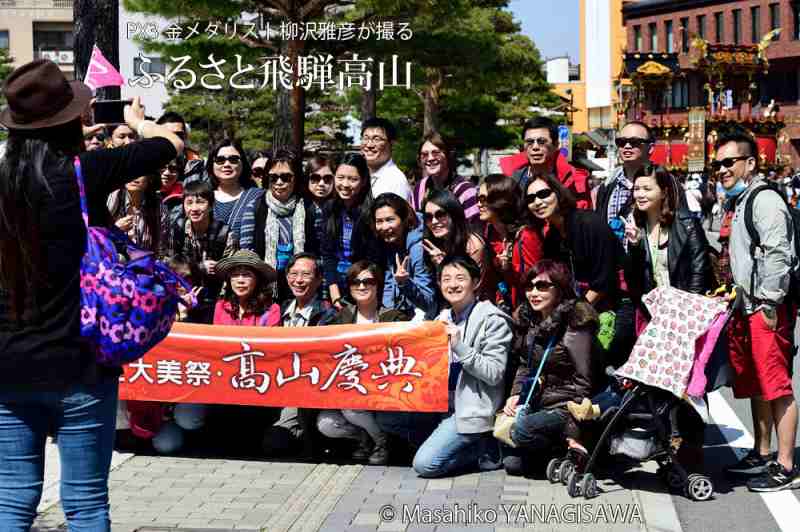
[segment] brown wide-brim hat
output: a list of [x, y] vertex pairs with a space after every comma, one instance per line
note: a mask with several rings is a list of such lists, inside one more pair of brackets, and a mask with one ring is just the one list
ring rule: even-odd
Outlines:
[[49, 60], [40, 59], [21, 66], [13, 71], [6, 80], [2, 91], [8, 104], [0, 113], [0, 122], [10, 129], [31, 130], [58, 126], [69, 122], [81, 116], [92, 98], [91, 89], [80, 81], [69, 82], [55, 63]]
[[249, 267], [256, 271], [266, 283], [274, 282], [277, 278], [277, 273], [275, 269], [260, 259], [258, 255], [254, 252], [249, 250], [239, 250], [232, 255], [219, 261], [216, 266], [216, 275], [224, 279], [228, 278], [231, 271], [238, 267]]

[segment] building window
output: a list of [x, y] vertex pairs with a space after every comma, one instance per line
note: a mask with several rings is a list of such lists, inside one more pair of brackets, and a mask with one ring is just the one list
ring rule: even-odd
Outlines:
[[701, 39], [705, 39], [706, 33], [706, 15], [697, 15], [697, 33]]
[[774, 30], [780, 26], [780, 5], [776, 3], [774, 4], [770, 4], [769, 8], [770, 14], [770, 30]]
[[732, 11], [733, 21], [733, 44], [737, 45], [741, 44], [741, 9], [735, 9]]
[[49, 22], [34, 22], [33, 35], [33, 46], [36, 59], [43, 57], [42, 52], [72, 52], [73, 48], [73, 32], [71, 23]]
[[724, 12], [718, 12], [714, 14], [715, 22], [715, 39], [716, 43], [723, 43], [724, 39]]
[[666, 51], [668, 53], [674, 53], [674, 46], [673, 39], [674, 41], [673, 28], [673, 21], [669, 20], [665, 21]]
[[634, 28], [634, 50], [638, 52], [642, 50], [643, 46], [641, 26], [637, 24]]
[[679, 80], [672, 81], [671, 92], [671, 103], [670, 107], [674, 109], [684, 109], [688, 107], [689, 103], [689, 85], [688, 80], [684, 79]]
[[680, 21], [681, 43], [681, 48], [683, 53], [687, 53], [689, 50], [689, 18], [681, 18]]
[[758, 43], [760, 40], [761, 29], [760, 28], [760, 6], [752, 6], [751, 9], [751, 35], [752, 43]]
[[800, 98], [800, 91], [798, 87], [798, 72], [795, 70], [787, 71], [770, 71], [761, 84], [761, 96], [760, 100], [764, 105], [773, 99], [777, 102], [794, 105]]
[[0, 30], [0, 49], [9, 49], [9, 31], [5, 30]]
[[658, 38], [657, 27], [656, 23], [649, 23], [650, 51], [653, 52], [658, 52]]
[[792, 4], [792, 16], [793, 22], [792, 21], [793, 40], [800, 40], [800, 2], [795, 0]]

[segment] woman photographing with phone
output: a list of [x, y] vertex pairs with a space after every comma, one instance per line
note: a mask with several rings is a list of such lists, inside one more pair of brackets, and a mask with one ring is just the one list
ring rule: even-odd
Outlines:
[[61, 462], [61, 502], [70, 528], [97, 531], [110, 531], [108, 479], [114, 435], [119, 369], [98, 366], [93, 351], [80, 336], [80, 265], [86, 249], [87, 231], [82, 215], [75, 163], [76, 155], [85, 181], [89, 221], [92, 226], [109, 226], [112, 220], [105, 204], [109, 193], [141, 175], [153, 174], [184, 150], [182, 141], [167, 129], [145, 119], [138, 97], [125, 111], [126, 125], [143, 140], [117, 149], [83, 152], [83, 132], [80, 118], [91, 99], [91, 90], [79, 81], [68, 82], [55, 63], [40, 59], [17, 68], [7, 79], [3, 91], [9, 106], [0, 113], [0, 122], [10, 130], [5, 154], [0, 163], [0, 350], [0, 480], [0, 531], [28, 531], [34, 521], [43, 486], [45, 440], [49, 432], [55, 434]]

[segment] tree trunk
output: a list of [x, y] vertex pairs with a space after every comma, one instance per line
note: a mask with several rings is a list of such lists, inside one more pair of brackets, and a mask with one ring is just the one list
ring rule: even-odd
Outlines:
[[423, 98], [424, 102], [424, 128], [423, 135], [427, 135], [437, 130], [440, 108], [440, 92], [443, 81], [443, 72], [439, 69], [434, 69], [430, 72], [428, 85], [424, 90]]
[[304, 147], [305, 102], [305, 89], [298, 83], [299, 79], [299, 58], [303, 53], [305, 46], [305, 41], [301, 40], [294, 40], [289, 43], [290, 59], [294, 73], [294, 86], [292, 90], [291, 101], [292, 123], [292, 143], [294, 151], [299, 157], [303, 157]]
[[377, 106], [377, 99], [378, 61], [374, 60], [371, 67], [372, 72], [371, 79], [372, 81], [369, 90], [362, 90], [361, 115], [362, 122], [368, 120], [377, 116], [376, 108]]
[[[96, 44], [106, 58], [119, 71], [119, 4], [118, 0], [74, 0], [74, 36], [75, 78], [81, 80], [85, 78], [93, 47]], [[105, 87], [97, 90], [97, 99], [120, 99], [120, 87]]]
[[[274, 128], [273, 141], [273, 149], [289, 147], [295, 145], [295, 138], [294, 101], [294, 88], [288, 89], [284, 88], [283, 84], [277, 83], [276, 111], [276, 120]], [[280, 56], [291, 57], [292, 51], [292, 47], [290, 41], [282, 41], [280, 47]]]

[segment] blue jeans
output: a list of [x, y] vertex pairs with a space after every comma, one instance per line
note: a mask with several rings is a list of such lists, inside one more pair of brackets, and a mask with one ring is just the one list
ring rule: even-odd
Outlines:
[[34, 521], [43, 486], [45, 444], [48, 433], [53, 433], [57, 440], [61, 465], [61, 503], [71, 532], [106, 532], [110, 530], [108, 494], [108, 478], [114, 440], [118, 382], [115, 376], [92, 386], [76, 385], [59, 392], [0, 392], [0, 529], [4, 532], [27, 532]]
[[412, 466], [419, 476], [429, 478], [445, 476], [463, 470], [478, 469], [482, 471], [487, 471], [499, 469], [501, 465], [498, 441], [494, 439], [491, 433], [482, 433], [462, 434], [457, 431], [455, 415], [451, 416], [443, 420], [418, 450], [414, 457]]
[[517, 449], [524, 450], [530, 455], [530, 451], [547, 451], [563, 444], [565, 436], [564, 432], [569, 412], [564, 408], [555, 408], [553, 409], [544, 409], [533, 411], [519, 415], [512, 428], [512, 440], [518, 445]]

